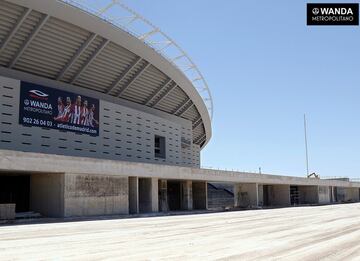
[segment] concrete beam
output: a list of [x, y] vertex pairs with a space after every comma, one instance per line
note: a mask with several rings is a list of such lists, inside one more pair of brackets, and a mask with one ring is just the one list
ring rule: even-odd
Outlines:
[[60, 80], [64, 76], [67, 71], [77, 60], [89, 46], [97, 36], [96, 34], [92, 33], [89, 37], [83, 44], [80, 48], [71, 59], [65, 66], [61, 71], [57, 77], [57, 80]]
[[26, 8], [21, 17], [14, 26], [6, 37], [6, 39], [4, 39], [0, 46], [0, 53], [2, 52], [13, 37], [21, 26], [31, 12], [33, 10], [29, 8]]
[[158, 101], [157, 99], [153, 105], [152, 103], [152, 107], [154, 107], [167, 97], [176, 87], [179, 87], [175, 84], [167, 90], [162, 96], [158, 98]]
[[32, 41], [40, 31], [42, 28], [46, 23], [49, 18], [49, 15], [44, 15], [41, 19], [40, 21], [32, 32], [29, 36], [25, 41], [21, 48], [18, 50], [13, 59], [10, 63], [8, 67], [11, 68], [16, 64], [18, 60], [25, 51]]
[[127, 84], [121, 88], [121, 89], [117, 95], [119, 97], [133, 84], [136, 80], [140, 78], [140, 77], [151, 65], [151, 63], [147, 63], [146, 65], [141, 68]]
[[108, 94], [116, 88], [129, 74], [142, 60], [141, 57], [138, 57], [124, 72], [120, 75], [119, 76], [115, 81], [110, 87], [107, 91], [107, 95]]
[[104, 40], [102, 43], [96, 50], [92, 55], [85, 63], [73, 78], [71, 81], [71, 84], [73, 84], [80, 76], [90, 65], [96, 58], [107, 45], [108, 45], [109, 41], [110, 40]]
[[185, 105], [186, 107], [190, 101], [191, 103], [191, 99], [189, 97], [186, 101], [185, 99], [185, 103], [184, 101], [183, 104], [180, 105], [175, 111], [174, 113], [173, 111], [173, 114], [178, 115], [178, 113], [179, 113], [185, 109]]
[[275, 184], [280, 185], [310, 185], [360, 188], [360, 182], [354, 182], [334, 180], [311, 179], [299, 177], [286, 176], [229, 171], [185, 167], [156, 164], [132, 162], [99, 159], [83, 157], [76, 157], [36, 153], [5, 150], [0, 150], [0, 171], [13, 172], [35, 172], [50, 173], [54, 174], [67, 172], [74, 173], [83, 173], [95, 175], [109, 175], [126, 177], [131, 176], [154, 177], [164, 179], [172, 179], [200, 181], [243, 183]]
[[163, 85], [159, 87], [157, 91], [149, 97], [145, 103], [146, 106], [148, 106], [152, 103], [153, 99], [161, 93], [164, 89], [168, 87], [168, 86], [172, 81], [172, 79], [168, 79]]

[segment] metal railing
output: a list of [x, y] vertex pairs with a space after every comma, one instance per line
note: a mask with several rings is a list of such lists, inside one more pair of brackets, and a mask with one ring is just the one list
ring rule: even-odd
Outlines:
[[202, 98], [206, 106], [211, 119], [213, 118], [213, 101], [211, 93], [207, 83], [202, 74], [194, 62], [188, 55], [175, 41], [146, 19], [127, 6], [119, 0], [57, 0], [73, 7], [78, 8], [87, 13], [95, 16], [126, 32], [142, 41], [149, 46], [166, 59], [174, 66], [179, 69], [182, 74], [187, 77], [196, 89]]

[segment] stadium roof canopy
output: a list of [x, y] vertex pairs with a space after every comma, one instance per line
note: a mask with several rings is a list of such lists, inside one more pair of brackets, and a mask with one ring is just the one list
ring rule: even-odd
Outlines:
[[211, 120], [213, 112], [213, 104], [209, 89], [204, 78], [189, 56], [168, 36], [141, 16], [117, 0], [104, 0], [100, 1], [92, 0], [0, 0], [0, 66], [21, 71], [89, 89], [147, 106], [159, 110], [190, 120], [193, 128], [193, 143], [204, 147], [211, 137]]

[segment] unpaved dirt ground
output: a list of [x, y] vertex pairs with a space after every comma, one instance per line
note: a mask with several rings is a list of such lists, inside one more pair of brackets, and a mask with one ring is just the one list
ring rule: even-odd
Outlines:
[[126, 260], [212, 260], [216, 259], [241, 260], [360, 260], [360, 203], [314, 207], [304, 207], [228, 212], [206, 214], [107, 220], [4, 226], [0, 227], [0, 260], [98, 260], [103, 259]]

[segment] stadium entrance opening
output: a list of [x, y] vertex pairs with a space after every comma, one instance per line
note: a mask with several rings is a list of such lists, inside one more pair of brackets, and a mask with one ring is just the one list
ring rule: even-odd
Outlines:
[[63, 206], [64, 192], [63, 190], [64, 186], [64, 174], [60, 173], [32, 173], [0, 172], [0, 204], [15, 204], [15, 213], [22, 213], [16, 215], [17, 218], [36, 217], [62, 217], [64, 214]]
[[15, 209], [16, 213], [23, 212], [28, 212], [30, 209], [30, 175], [28, 174], [0, 173], [0, 204], [15, 204]]
[[172, 211], [181, 210], [181, 185], [180, 181], [172, 181], [168, 180], [167, 189], [168, 196], [168, 200], [169, 210]]

